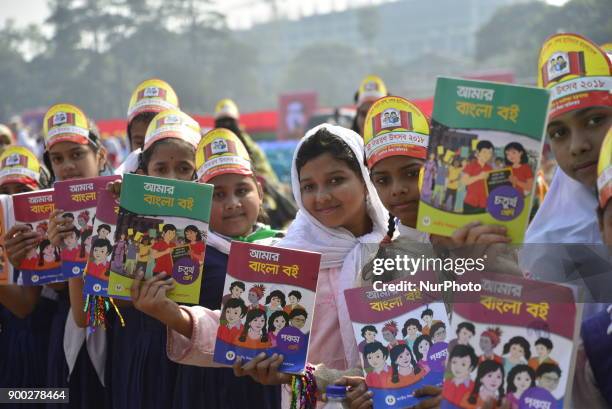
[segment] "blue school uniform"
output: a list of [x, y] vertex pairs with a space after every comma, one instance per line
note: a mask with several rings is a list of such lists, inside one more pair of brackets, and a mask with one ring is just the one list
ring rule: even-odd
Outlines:
[[583, 340], [584, 348], [599, 390], [608, 404], [612, 407], [612, 378], [609, 373], [612, 373], [612, 335], [607, 335], [607, 330], [611, 322], [610, 312], [602, 311], [582, 322], [581, 335]]
[[[56, 307], [56, 302], [45, 297], [41, 297], [34, 310], [28, 317], [21, 319], [12, 314], [9, 310], [0, 305], [0, 386], [10, 388], [33, 387], [42, 387], [46, 386], [47, 356], [49, 341], [50, 319]], [[2, 408], [21, 408], [42, 409], [44, 404], [4, 404]]]
[[[235, 377], [231, 368], [210, 368], [185, 365], [179, 365], [174, 400], [173, 409], [242, 409], [246, 408], [255, 409], [281, 409], [281, 390], [279, 386], [265, 386], [255, 382], [249, 377]], [[207, 245], [205, 253], [203, 277], [199, 304], [212, 310], [220, 308], [228, 260], [228, 256], [210, 245]]]
[[51, 403], [46, 404], [45, 409], [104, 409], [106, 405], [106, 390], [100, 381], [88, 354], [85, 341], [81, 347], [69, 380], [69, 370], [64, 351], [64, 332], [67, 319], [73, 317], [68, 317], [70, 304], [67, 288], [65, 290], [58, 292], [57, 308], [51, 318], [47, 368], [47, 381], [45, 386], [57, 388], [69, 388], [69, 404]]

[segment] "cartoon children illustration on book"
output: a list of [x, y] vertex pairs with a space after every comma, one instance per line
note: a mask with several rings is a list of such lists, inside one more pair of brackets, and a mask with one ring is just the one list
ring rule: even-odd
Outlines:
[[534, 181], [534, 176], [533, 171], [529, 163], [529, 157], [523, 145], [517, 142], [511, 142], [505, 146], [504, 150], [505, 158], [505, 164], [511, 167], [512, 174], [509, 179], [515, 189], [523, 193], [524, 196], [528, 195], [532, 189]]
[[391, 381], [389, 386], [398, 387], [403, 387], [411, 385], [419, 381], [426, 375], [427, 371], [418, 365], [413, 354], [406, 344], [400, 344], [393, 347], [390, 351], [391, 366], [392, 370], [391, 375]]
[[463, 170], [461, 178], [461, 182], [466, 186], [466, 195], [464, 201], [464, 205], [463, 214], [476, 214], [486, 212], [487, 202], [487, 197], [486, 180], [488, 176], [488, 172], [494, 170], [489, 163], [493, 155], [494, 147], [490, 141], [482, 140], [477, 143], [475, 157], [472, 161], [467, 164]]
[[291, 311], [289, 315], [289, 322], [291, 326], [301, 330], [302, 332], [305, 325], [308, 317], [308, 313], [304, 309], [296, 308]]
[[268, 322], [268, 327], [269, 331], [268, 336], [272, 346], [276, 346], [276, 340], [279, 332], [289, 324], [289, 315], [285, 311], [281, 310], [276, 310], [270, 314]]
[[245, 283], [240, 281], [235, 281], [230, 284], [230, 293], [223, 296], [222, 299], [222, 305], [225, 305], [228, 301], [230, 299], [241, 299], [241, 297], [246, 288]]
[[383, 326], [382, 333], [383, 338], [387, 343], [387, 348], [390, 352], [393, 347], [402, 344], [406, 344], [406, 341], [402, 340], [399, 340], [396, 338], [398, 331], [397, 323], [393, 320], [388, 322]]
[[363, 355], [364, 359], [372, 369], [366, 376], [366, 382], [369, 387], [376, 388], [386, 388], [390, 383], [391, 371], [389, 366], [387, 363], [387, 359], [389, 355], [389, 350], [380, 342], [376, 341], [368, 344], [365, 346]]
[[445, 380], [442, 395], [445, 400], [457, 406], [461, 405], [465, 397], [469, 395], [472, 391], [475, 383], [470, 376], [471, 372], [477, 367], [478, 359], [473, 349], [470, 345], [463, 345], [459, 344], [449, 351], [449, 366], [452, 377]]
[[302, 298], [302, 295], [300, 291], [296, 290], [291, 290], [288, 295], [288, 299], [289, 303], [284, 307], [285, 312], [290, 313], [293, 309], [297, 308], [302, 309], [306, 309], [301, 305], [299, 303]]
[[535, 371], [537, 371], [538, 367], [544, 363], [548, 363], [558, 365], [558, 363], [550, 357], [553, 347], [552, 341], [548, 338], [541, 337], [536, 340], [535, 345], [535, 349], [537, 356], [533, 357], [528, 360], [528, 365]]
[[249, 303], [248, 310], [259, 309], [265, 312], [266, 311], [266, 307], [258, 302], [264, 297], [266, 287], [262, 284], [257, 284], [249, 289], [248, 295], [248, 299]]
[[499, 363], [491, 360], [487, 360], [478, 365], [477, 374], [473, 387], [470, 393], [464, 396], [461, 402], [460, 406], [466, 409], [473, 409], [482, 408], [486, 402], [492, 401], [495, 403], [494, 407], [499, 407], [502, 403], [502, 399], [504, 395], [504, 367]]
[[253, 349], [263, 349], [271, 347], [271, 343], [268, 337], [267, 324], [267, 318], [265, 310], [254, 308], [256, 309], [249, 309], [247, 313], [243, 330], [234, 343], [236, 346]]
[[278, 311], [282, 311], [286, 304], [285, 295], [282, 291], [278, 290], [274, 290], [265, 298], [266, 311], [268, 315], [272, 314], [274, 312]]
[[184, 230], [185, 241], [189, 244], [190, 249], [190, 253], [192, 260], [196, 261], [201, 267], [204, 262], [205, 244], [202, 238], [202, 234], [196, 226], [192, 225], [187, 225]]
[[423, 369], [427, 371], [431, 369], [428, 364], [428, 354], [432, 344], [431, 337], [430, 339], [429, 335], [421, 334], [414, 342], [412, 350], [418, 365]]
[[81, 234], [80, 230], [74, 226], [73, 228], [63, 240], [64, 245], [61, 251], [61, 259], [65, 261], [76, 261], [79, 259], [80, 251], [79, 241]]
[[242, 320], [245, 316], [247, 312], [247, 308], [244, 302], [241, 298], [231, 298], [224, 304], [221, 317], [222, 317], [222, 324], [218, 330], [217, 337], [221, 340], [229, 344], [233, 343], [240, 335], [243, 331], [244, 327]]
[[422, 332], [422, 327], [418, 319], [414, 318], [410, 318], [405, 322], [402, 330], [402, 334], [407, 345], [412, 349], [415, 341], [418, 336]]
[[38, 265], [37, 263], [39, 269], [43, 269], [52, 268], [59, 266], [60, 260], [60, 255], [58, 249], [52, 245], [48, 238], [40, 242], [39, 248]]
[[503, 362], [504, 372], [508, 374], [514, 366], [521, 364], [527, 364], [531, 354], [529, 342], [523, 336], [514, 336], [503, 346], [503, 355], [504, 353]]
[[157, 274], [163, 272], [167, 275], [172, 275], [172, 249], [177, 246], [175, 241], [176, 237], [176, 227], [172, 224], [165, 224], [162, 229], [161, 240], [157, 240], [151, 247], [151, 254], [155, 262], [153, 269], [153, 274]]
[[91, 262], [87, 267], [87, 274], [101, 280], [108, 281], [109, 270], [110, 268], [110, 263], [108, 260], [112, 250], [112, 246], [110, 242], [107, 238], [99, 238], [94, 241], [90, 255]]
[[522, 364], [514, 366], [507, 376], [507, 390], [506, 399], [511, 409], [519, 409], [519, 404], [521, 396], [526, 390], [535, 386], [535, 371], [527, 365]]
[[479, 363], [488, 360], [493, 360], [499, 363], [503, 364], [503, 360], [501, 356], [495, 354], [494, 349], [500, 344], [502, 332], [499, 328], [487, 328], [487, 330], [483, 331], [480, 337], [479, 342], [480, 349], [484, 352], [482, 354], [479, 358]]

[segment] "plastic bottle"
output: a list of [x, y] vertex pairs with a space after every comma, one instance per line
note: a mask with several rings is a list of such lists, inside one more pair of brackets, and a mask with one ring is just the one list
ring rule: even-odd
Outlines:
[[346, 397], [346, 387], [339, 385], [330, 385], [326, 387], [327, 404], [325, 405], [325, 409], [343, 409], [343, 405], [342, 403]]

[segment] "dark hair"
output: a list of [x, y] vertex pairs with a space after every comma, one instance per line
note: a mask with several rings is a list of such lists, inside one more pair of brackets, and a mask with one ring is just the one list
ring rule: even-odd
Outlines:
[[433, 310], [432, 310], [428, 308], [421, 313], [421, 318], [423, 318], [425, 316], [432, 316], [434, 315]]
[[86, 256], [85, 247], [85, 243], [88, 238], [92, 235], [92, 228], [89, 228], [82, 232], [81, 237], [81, 242], [80, 257], [83, 258]]
[[285, 307], [286, 303], [285, 296], [283, 292], [279, 290], [274, 290], [267, 296], [265, 300], [265, 304], [269, 304], [270, 303], [272, 298], [277, 296], [280, 300], [280, 302], [282, 307]]
[[231, 283], [229, 288], [230, 292], [231, 292], [234, 287], [238, 287], [244, 291], [246, 290], [245, 283], [240, 281], [235, 281]]
[[502, 398], [504, 394], [503, 385], [504, 374], [504, 370], [503, 365], [493, 360], [486, 360], [478, 365], [477, 375], [475, 380], [474, 387], [467, 401], [471, 404], [476, 404], [481, 385], [482, 385], [481, 380], [484, 376], [490, 373], [495, 372], [498, 370], [501, 371], [501, 381], [500, 385], [498, 389], [498, 396], [497, 405], [501, 405]]
[[79, 239], [81, 235], [81, 233], [79, 229], [75, 226], [72, 226], [74, 227], [70, 230], [68, 231], [73, 232], [74, 232], [77, 239]]
[[458, 325], [456, 331], [457, 336], [462, 329], [466, 329], [471, 332], [473, 336], [475, 333], [475, 327], [473, 323], [469, 322], [463, 322], [459, 324]]
[[268, 321], [268, 329], [273, 332], [276, 329], [274, 325], [274, 320], [280, 316], [284, 318], [285, 320], [285, 326], [288, 325], [289, 321], [289, 317], [287, 313], [281, 310], [272, 313]]
[[535, 377], [538, 378], [542, 376], [547, 373], [552, 373], [550, 372], [556, 373], [560, 378], [561, 376], [561, 370], [558, 365], [551, 363], [543, 363], [538, 366]]
[[[43, 267], [44, 263], [44, 249], [49, 246], [51, 245], [51, 244], [50, 240], [46, 239], [39, 244], [39, 256], [38, 265]], [[58, 251], [57, 247], [53, 247], [54, 249], [55, 261], [60, 261], [60, 255]]]
[[433, 324], [430, 329], [430, 336], [432, 339], [433, 341], [433, 338], [436, 332], [441, 328], [442, 328], [446, 329], [446, 325], [442, 322], [440, 321]]
[[[148, 174], [148, 166], [151, 159], [158, 148], [164, 145], [169, 145], [174, 144], [191, 149], [195, 154], [195, 150], [192, 145], [185, 141], [181, 139], [175, 138], [165, 138], [155, 142], [145, 150], [140, 153], [138, 161], [138, 168], [146, 174]], [[194, 170], [193, 180], [195, 179], [196, 173]]]
[[449, 362], [454, 358], [459, 358], [470, 357], [470, 367], [472, 371], [478, 364], [478, 358], [473, 348], [469, 345], [458, 344], [453, 347], [452, 351], [449, 351], [449, 359], [448, 357]]
[[296, 161], [296, 167], [299, 175], [301, 170], [306, 163], [328, 152], [335, 159], [343, 162], [360, 178], [362, 178], [360, 163], [363, 162], [363, 158], [356, 158], [355, 154], [347, 144], [338, 137], [331, 133], [325, 128], [321, 128], [313, 135], [302, 144], [297, 154]]
[[510, 339], [506, 344], [504, 344], [503, 350], [503, 354], [507, 354], [510, 350], [511, 346], [516, 344], [522, 347], [524, 351], [524, 356], [527, 361], [529, 359], [531, 355], [530, 346], [529, 342], [523, 337], [521, 336], [515, 336]]
[[185, 239], [187, 231], [192, 231], [196, 233], [196, 241], [201, 241], [202, 239], [202, 235], [200, 231], [196, 226], [192, 225], [189, 225], [184, 228]]
[[418, 319], [414, 318], [409, 318], [404, 324], [402, 331], [402, 334], [405, 338], [407, 335], [407, 327], [411, 325], [416, 326], [419, 332], [422, 331], [422, 326]]
[[299, 300], [297, 301], [301, 300], [302, 296], [301, 292], [297, 290], [291, 290], [293, 291], [289, 292], [288, 297], [293, 296], [294, 296]]
[[241, 310], [241, 317], [244, 317], [247, 312], [247, 306], [246, 306], [244, 301], [240, 298], [230, 298], [224, 305], [222, 313], [221, 318], [224, 319], [226, 311], [229, 308], [240, 308]]
[[106, 247], [109, 254], [112, 250], [112, 246], [109, 240], [101, 238], [97, 238], [94, 243], [93, 243], [91, 248], [92, 250], [95, 248]]
[[294, 308], [289, 314], [289, 320], [291, 320], [296, 317], [302, 315], [300, 316], [304, 316], [307, 320], [308, 316], [307, 311], [301, 308]]
[[385, 359], [386, 360], [389, 354], [389, 352], [387, 348], [381, 343], [378, 341], [374, 341], [376, 342], [368, 343], [365, 345], [363, 355], [364, 359], [364, 363], [367, 365], [368, 362], [367, 357], [370, 354], [375, 352], [379, 350], [382, 351], [383, 355]]
[[413, 349], [416, 360], [419, 361], [424, 358], [424, 357], [419, 350], [419, 347], [422, 342], [428, 342], [430, 346], [432, 345], [432, 341], [430, 337], [427, 335], [419, 335], [415, 340], [413, 344]]
[[523, 164], [528, 163], [529, 158], [527, 153], [524, 147], [520, 143], [516, 142], [512, 142], [508, 144], [507, 144], [504, 149], [504, 160], [506, 165], [512, 165], [512, 163], [508, 160], [506, 155], [505, 155], [508, 150], [514, 150], [518, 151], [521, 155], [520, 163]]
[[130, 150], [131, 148], [132, 142], [131, 127], [133, 123], [137, 122], [141, 122], [149, 124], [152, 120], [157, 114], [157, 112], [142, 112], [134, 117], [127, 125], [127, 134], [130, 145]]
[[389, 212], [388, 225], [387, 234], [386, 234], [389, 240], [393, 239], [393, 236], [395, 231], [396, 225], [395, 216], [390, 213]]
[[62, 214], [62, 218], [70, 218], [74, 220], [75, 218], [73, 213], [69, 212]]
[[494, 145], [489, 141], [485, 140], [480, 140], [482, 141], [479, 141], [476, 147], [477, 152], [478, 151], [480, 151], [483, 149], [494, 149]]
[[414, 374], [418, 374], [421, 370], [417, 364], [415, 357], [409, 347], [405, 344], [400, 344], [393, 347], [390, 352], [392, 371], [392, 383], [399, 383], [399, 373], [398, 366], [396, 362], [398, 358], [404, 351], [408, 351], [413, 369]]
[[[88, 119], [90, 126], [88, 137], [90, 141], [87, 145], [88, 148], [91, 149], [94, 154], [98, 153], [101, 147], [100, 138], [97, 132], [97, 127], [92, 119]], [[49, 186], [55, 181], [55, 175], [53, 171], [52, 164], [50, 158], [48, 149], [45, 148], [45, 152], [43, 154], [43, 162], [49, 174]], [[106, 163], [105, 168], [112, 171]]]
[[165, 224], [163, 228], [162, 229], [162, 234], [164, 234], [169, 231], [176, 231], [176, 227], [172, 224]]
[[245, 342], [246, 340], [249, 327], [250, 323], [255, 319], [261, 316], [265, 317], [264, 318], [264, 325], [262, 329], [261, 342], [267, 342], [268, 338], [266, 326], [266, 312], [260, 309], [256, 308], [257, 309], [252, 309], [247, 312], [244, 327], [239, 339], [240, 342]]
[[507, 376], [507, 393], [513, 393], [517, 390], [514, 384], [514, 379], [519, 373], [526, 372], [530, 376], [531, 380], [530, 388], [535, 386], [535, 372], [532, 368], [527, 365], [523, 364], [519, 364], [514, 366], [509, 372]]
[[110, 234], [111, 230], [111, 227], [107, 224], [102, 224], [98, 226], [97, 230], [96, 230], [99, 235], [101, 229], [104, 229], [109, 231]]
[[541, 337], [536, 340], [535, 345], [542, 345], [548, 349], [549, 351], [553, 349], [553, 344], [551, 340], [550, 339]]
[[362, 337], [366, 338], [365, 337], [365, 333], [368, 331], [373, 332], [377, 334], [378, 332], [375, 326], [371, 325], [367, 325], [363, 327], [362, 326], [361, 333]]
[[234, 118], [224, 116], [215, 119], [214, 126], [216, 128], [223, 128], [229, 130], [236, 135], [245, 147], [250, 158], [253, 159], [253, 155], [251, 150], [249, 146], [246, 142], [246, 139], [239, 125], [238, 121]]

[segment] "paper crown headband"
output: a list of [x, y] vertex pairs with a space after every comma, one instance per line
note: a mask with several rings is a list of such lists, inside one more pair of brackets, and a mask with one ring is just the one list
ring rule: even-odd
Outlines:
[[196, 162], [198, 181], [205, 183], [218, 175], [230, 173], [245, 175], [253, 175], [252, 166], [248, 152], [239, 138], [232, 132], [223, 128], [218, 128], [212, 130], [204, 136], [199, 145], [196, 152]]
[[200, 133], [200, 127], [197, 121], [178, 109], [173, 109], [161, 112], [155, 116], [149, 125], [146, 132], [143, 150], [144, 151], [151, 147], [154, 143], [163, 139], [173, 138], [184, 140], [196, 149], [201, 138]]
[[608, 132], [602, 144], [598, 164], [598, 176], [597, 183], [600, 205], [602, 209], [606, 206], [608, 202], [612, 197], [612, 127]]
[[41, 170], [39, 161], [33, 153], [26, 148], [18, 146], [12, 146], [5, 149], [0, 156], [0, 185], [11, 183], [21, 183], [35, 189], [40, 188], [40, 182]]
[[43, 135], [46, 147], [48, 149], [57, 143], [64, 142], [72, 142], [84, 145], [90, 143], [97, 144], [97, 142], [90, 139], [89, 121], [81, 109], [71, 104], [56, 104], [49, 109], [45, 115], [43, 121]]
[[364, 128], [364, 141], [367, 164], [370, 169], [379, 161], [388, 157], [400, 155], [422, 159], [426, 159], [429, 140], [429, 123], [424, 114], [414, 105], [402, 97], [389, 96], [377, 100], [370, 108], [366, 117]]
[[357, 105], [361, 105], [363, 102], [376, 100], [387, 95], [387, 89], [382, 79], [375, 75], [369, 75], [363, 79], [360, 85], [357, 96]]
[[179, 105], [178, 96], [169, 84], [162, 80], [153, 78], [146, 80], [138, 85], [132, 94], [128, 107], [127, 115], [129, 124], [137, 115], [146, 112], [157, 113], [171, 109], [178, 109]]
[[612, 106], [612, 98], [610, 94], [612, 87], [612, 64], [606, 52], [589, 40], [576, 34], [558, 34], [550, 37], [546, 40], [541, 49], [538, 61], [538, 86], [551, 90], [551, 106], [549, 116], [550, 120], [567, 112], [592, 106]]
[[229, 117], [235, 119], [239, 119], [239, 111], [237, 106], [233, 100], [229, 99], [223, 99], [218, 102], [215, 108], [215, 118]]

